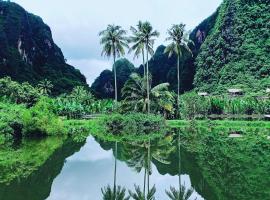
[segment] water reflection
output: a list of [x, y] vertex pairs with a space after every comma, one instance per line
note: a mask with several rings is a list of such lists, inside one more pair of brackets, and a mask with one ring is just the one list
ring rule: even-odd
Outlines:
[[[171, 186], [170, 189], [170, 191], [166, 190], [166, 193], [168, 197], [172, 200], [190, 200], [193, 194], [194, 190], [192, 187], [188, 188], [186, 188], [185, 183], [182, 185], [181, 178], [181, 133], [179, 129], [178, 132], [178, 138], [177, 142], [178, 152], [178, 168], [179, 186], [177, 190], [176, 188]], [[197, 199], [196, 197], [195, 199]]]
[[[12, 182], [8, 185], [4, 184], [0, 184], [0, 200], [43, 200], [47, 198], [50, 194], [52, 184], [55, 178], [61, 171], [64, 165], [65, 159], [73, 154], [80, 149], [83, 143], [75, 143], [71, 141], [67, 140], [60, 149], [56, 150], [51, 156], [38, 170], [33, 173], [27, 178], [23, 178], [16, 180]], [[31, 146], [35, 146], [35, 142], [41, 148], [40, 141], [29, 141]], [[51, 138], [43, 140], [46, 143], [52, 145]], [[53, 142], [57, 138], [52, 138]], [[47, 151], [47, 149], [41, 149], [43, 151]], [[31, 168], [31, 163], [27, 167]]]
[[92, 137], [88, 138], [85, 144], [77, 144], [69, 141], [55, 152], [40, 169], [27, 178], [18, 180], [8, 185], [0, 185], [0, 199], [7, 200], [67, 200], [125, 199], [129, 196], [133, 199], [149, 199], [154, 198], [158, 200], [189, 199], [225, 200], [236, 199], [259, 199], [266, 200], [270, 193], [269, 187], [270, 179], [268, 175], [269, 170], [270, 152], [269, 141], [261, 141], [246, 139], [240, 144], [234, 140], [228, 140], [220, 139], [218, 135], [210, 135], [199, 139], [194, 135], [195, 142], [191, 146], [203, 145], [202, 151], [195, 154], [186, 151], [186, 147], [183, 143], [185, 134], [176, 130], [160, 139], [149, 139], [141, 141], [109, 142]]

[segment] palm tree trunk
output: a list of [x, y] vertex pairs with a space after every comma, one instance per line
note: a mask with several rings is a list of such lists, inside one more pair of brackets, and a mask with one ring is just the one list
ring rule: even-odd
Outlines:
[[117, 103], [118, 99], [117, 83], [117, 75], [115, 63], [116, 62], [115, 59], [116, 61], [115, 55], [115, 53], [113, 57], [115, 58], [113, 58], [114, 60], [114, 65], [113, 63], [114, 69], [114, 78], [115, 92], [115, 103]]
[[143, 62], [144, 76], [145, 78], [146, 74], [145, 63], [145, 58], [144, 49], [142, 49], [142, 54]]
[[[147, 73], [146, 71], [147, 81], [147, 103], [148, 107], [147, 105], [148, 114], [150, 114], [150, 90], [149, 75], [149, 67], [148, 54], [149, 48], [148, 50], [148, 45], [146, 45], [147, 51], [146, 49], [147, 53], [146, 51], [147, 58], [145, 59], [147, 59], [146, 63], [146, 67]], [[148, 40], [147, 43], [145, 44], [148, 44]]]
[[116, 192], [116, 180], [117, 166], [117, 153], [118, 155], [117, 151], [118, 153], [117, 147], [117, 145], [118, 147], [117, 142], [115, 142], [115, 156], [114, 171], [114, 187], [113, 189], [114, 193], [115, 196]]
[[178, 53], [177, 60], [177, 82], [178, 80], [177, 89], [177, 110], [178, 108], [177, 112], [178, 117], [179, 116], [180, 108], [180, 56]]

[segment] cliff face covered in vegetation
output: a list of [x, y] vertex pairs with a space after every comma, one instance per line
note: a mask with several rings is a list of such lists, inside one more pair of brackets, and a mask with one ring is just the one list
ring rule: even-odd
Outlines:
[[[101, 98], [113, 98], [114, 96], [114, 69], [110, 70], [105, 70], [101, 73], [99, 77], [98, 76], [92, 85], [91, 88], [96, 97]], [[115, 64], [117, 74], [118, 92], [118, 96], [121, 97], [121, 90], [131, 74], [131, 73], [135, 72], [136, 69], [133, 64], [126, 59], [119, 59]]]
[[76, 85], [86, 85], [86, 79], [80, 72], [73, 67], [67, 64], [61, 50], [53, 41], [50, 28], [43, 22], [41, 18], [29, 13], [17, 4], [9, 2], [0, 1], [0, 77], [9, 76], [13, 79], [21, 82], [26, 81], [34, 85], [45, 78], [49, 80], [54, 84], [53, 92], [56, 94], [69, 91]]
[[235, 87], [255, 92], [260, 90], [264, 90], [270, 86], [270, 61], [269, 57], [270, 53], [270, 2], [267, 0], [225, 0], [219, 8], [219, 12], [214, 27], [210, 32], [202, 46], [196, 60], [196, 73], [194, 81], [195, 87], [202, 91], [215, 92], [217, 91], [221, 92], [228, 88]]

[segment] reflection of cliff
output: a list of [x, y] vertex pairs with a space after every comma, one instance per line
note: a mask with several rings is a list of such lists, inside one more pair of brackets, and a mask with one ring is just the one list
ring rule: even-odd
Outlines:
[[[181, 151], [181, 175], [185, 175], [185, 174], [189, 175], [191, 182], [192, 187], [205, 199], [210, 200], [214, 200], [218, 199], [213, 192], [207, 181], [203, 177], [201, 170], [197, 164], [196, 157], [182, 148]], [[165, 165], [155, 161], [153, 161], [159, 173], [163, 175], [168, 174], [172, 176], [174, 176], [178, 175], [178, 154], [179, 153], [175, 152], [174, 153], [170, 155], [170, 159], [171, 164], [167, 165]]]
[[[64, 165], [65, 159], [73, 154], [78, 151], [83, 144], [81, 143], [75, 143], [71, 141], [66, 141], [62, 147], [55, 151], [55, 153], [46, 161], [44, 165], [40, 167], [37, 171], [32, 174], [27, 178], [16, 181], [7, 186], [5, 185], [0, 185], [0, 199], [3, 200], [42, 200], [46, 199], [49, 195], [51, 190], [52, 183], [55, 178], [61, 171]], [[46, 151], [46, 149], [43, 150]]]

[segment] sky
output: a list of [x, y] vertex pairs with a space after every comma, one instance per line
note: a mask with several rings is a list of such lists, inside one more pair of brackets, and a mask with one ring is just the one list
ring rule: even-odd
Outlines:
[[[107, 24], [114, 24], [122, 26], [125, 30], [129, 30], [131, 26], [135, 26], [139, 20], [150, 21], [154, 28], [160, 32], [160, 36], [156, 41], [155, 48], [162, 44], [166, 45], [165, 41], [167, 30], [172, 24], [182, 23], [186, 24], [187, 30], [191, 30], [196, 27], [199, 23], [212, 14], [217, 8], [221, 4], [222, 0], [135, 0], [82, 0], [78, 1], [70, 0], [13, 0], [24, 7], [27, 11], [39, 16], [43, 19], [43, 21], [51, 27], [54, 41], [62, 50], [67, 62], [80, 70], [86, 76], [87, 81], [90, 85], [100, 73], [105, 69], [111, 69], [112, 65], [112, 60], [101, 56], [102, 47], [100, 46], [98, 33], [106, 28]], [[136, 67], [141, 63], [141, 59], [133, 60], [133, 55], [125, 55]]]

